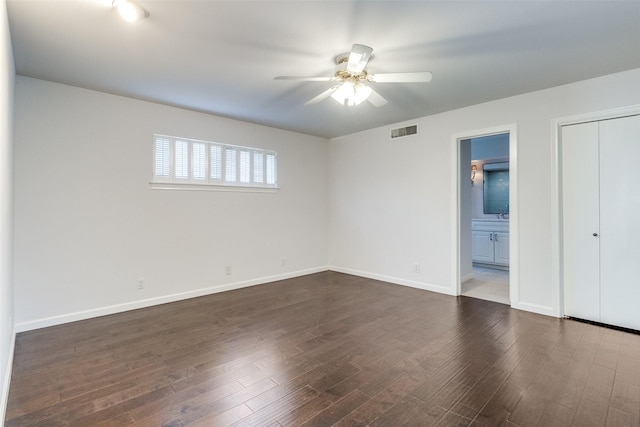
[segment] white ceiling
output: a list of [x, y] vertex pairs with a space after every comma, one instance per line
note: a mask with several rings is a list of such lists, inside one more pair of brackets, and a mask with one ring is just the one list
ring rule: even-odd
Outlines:
[[[109, 0], [6, 0], [17, 74], [142, 99], [324, 137], [333, 137], [575, 81], [640, 67], [640, 1], [306, 1], [274, 1], [138, 0], [151, 13], [147, 20], [132, 24], [122, 21]], [[335, 55], [348, 51], [355, 42], [375, 48], [367, 70], [373, 73], [431, 71], [434, 77], [431, 83], [377, 83], [374, 88], [390, 102], [378, 109], [367, 102], [355, 107], [344, 107], [329, 99], [310, 107], [303, 104], [333, 84], [317, 82], [274, 81], [277, 75], [333, 75]]]

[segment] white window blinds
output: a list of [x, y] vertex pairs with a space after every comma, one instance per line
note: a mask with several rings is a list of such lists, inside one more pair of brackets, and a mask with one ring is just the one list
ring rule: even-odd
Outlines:
[[239, 161], [240, 167], [239, 175], [241, 183], [249, 183], [251, 180], [251, 160], [250, 151], [243, 148], [240, 152], [240, 157]]
[[206, 173], [206, 145], [203, 143], [192, 143], [192, 168], [193, 178], [197, 180], [205, 180], [207, 176]]
[[209, 178], [214, 181], [220, 181], [222, 178], [222, 147], [219, 145], [210, 144], [209, 147], [210, 156], [209, 171]]
[[277, 155], [275, 151], [203, 141], [172, 137], [163, 135], [154, 135], [153, 183], [166, 183], [223, 186], [277, 188]]
[[189, 179], [189, 144], [187, 141], [177, 140], [175, 143], [175, 178], [180, 179]]
[[154, 175], [158, 177], [170, 177], [170, 143], [168, 138], [160, 137], [156, 137], [154, 143]]
[[237, 151], [234, 147], [227, 146], [225, 149], [225, 156], [226, 154], [225, 163], [225, 181], [229, 183], [235, 183], [237, 180]]
[[253, 163], [254, 181], [260, 184], [264, 182], [264, 153], [260, 152], [253, 152]]
[[266, 185], [276, 185], [276, 158], [275, 153], [266, 154]]

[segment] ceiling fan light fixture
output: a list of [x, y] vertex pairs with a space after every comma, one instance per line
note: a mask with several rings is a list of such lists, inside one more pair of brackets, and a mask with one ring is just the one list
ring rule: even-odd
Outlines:
[[112, 6], [117, 9], [122, 18], [129, 22], [134, 22], [139, 21], [149, 16], [149, 12], [137, 3], [132, 0], [113, 0]]
[[369, 74], [365, 68], [372, 56], [373, 49], [367, 45], [354, 44], [350, 52], [340, 54], [335, 57], [336, 66], [334, 76], [318, 77], [282, 76], [275, 77], [276, 80], [290, 80], [322, 82], [338, 82], [333, 86], [308, 101], [304, 105], [312, 105], [331, 97], [337, 102], [344, 106], [356, 106], [366, 100], [376, 107], [387, 105], [388, 101], [364, 82], [374, 84], [379, 83], [422, 83], [429, 82], [433, 76], [428, 71], [393, 73]]
[[362, 84], [358, 84], [354, 86], [354, 105], [357, 105], [361, 103], [367, 99], [370, 95], [372, 91], [372, 89], [368, 86]]
[[353, 106], [358, 105], [364, 101], [370, 96], [372, 89], [364, 84], [347, 81], [342, 84], [337, 90], [332, 93], [331, 97], [336, 101], [342, 105]]

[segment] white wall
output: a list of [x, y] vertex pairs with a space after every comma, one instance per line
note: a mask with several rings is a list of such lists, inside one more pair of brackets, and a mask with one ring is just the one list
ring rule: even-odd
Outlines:
[[2, 389], [0, 397], [0, 423], [4, 425], [4, 418], [10, 378], [14, 339], [13, 280], [13, 128], [14, 116], [13, 112], [15, 79], [15, 70], [8, 24], [5, 0], [0, 0], [0, 95], [0, 160], [0, 385]]
[[[328, 140], [160, 105], [19, 76], [16, 83], [15, 172], [15, 289], [16, 329], [24, 330], [88, 317], [327, 269], [328, 225]], [[156, 133], [277, 150], [278, 154], [278, 179], [281, 189], [276, 193], [151, 190], [152, 134]], [[137, 278], [145, 278], [145, 290], [136, 290]], [[225, 265], [232, 266], [232, 275], [225, 276]]]
[[[551, 183], [555, 168], [552, 149], [552, 120], [559, 117], [640, 104], [640, 69], [629, 71], [517, 96], [362, 132], [332, 140], [330, 151], [330, 265], [335, 269], [452, 294], [456, 292], [456, 285], [451, 279], [456, 260], [452, 258], [453, 233], [456, 214], [452, 209], [454, 194], [450, 192], [453, 177], [451, 153], [452, 135], [515, 123], [518, 129], [517, 142], [518, 177], [512, 177], [510, 185], [518, 185], [519, 215], [519, 244], [517, 248], [520, 260], [516, 307], [550, 315], [559, 315], [559, 289], [552, 270], [552, 245], [553, 191]], [[389, 141], [390, 127], [418, 124], [418, 136]], [[413, 267], [416, 262], [422, 266], [417, 274]]]
[[[451, 256], [456, 213], [452, 211], [452, 135], [517, 123], [517, 157], [519, 176], [511, 179], [519, 194], [519, 285], [515, 307], [558, 316], [558, 287], [552, 276], [553, 162], [552, 119], [640, 103], [640, 69], [625, 72], [505, 99], [336, 138], [327, 146], [326, 140], [169, 107], [22, 77], [17, 78], [15, 145], [15, 288], [17, 329], [21, 330], [322, 270], [329, 263], [333, 269], [455, 295], [457, 291], [451, 279], [455, 261]], [[154, 132], [275, 149], [279, 154], [281, 192], [275, 194], [149, 190], [151, 136]], [[418, 123], [418, 135], [389, 141], [389, 128]], [[136, 278], [145, 277], [146, 290], [135, 290]], [[224, 276], [224, 265], [232, 265], [233, 275]], [[286, 267], [280, 267], [280, 257], [286, 257]]]

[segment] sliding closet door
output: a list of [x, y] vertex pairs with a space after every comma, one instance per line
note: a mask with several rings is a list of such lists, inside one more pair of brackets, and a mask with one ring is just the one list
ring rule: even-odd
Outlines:
[[600, 240], [601, 322], [640, 330], [640, 169], [638, 165], [640, 161], [640, 115], [599, 122], [600, 130], [600, 203], [601, 233]]
[[599, 185], [598, 170], [599, 166], [598, 149], [598, 122], [566, 126], [562, 128], [561, 152], [562, 162], [563, 265], [564, 275], [563, 279], [565, 315], [600, 322], [599, 243], [599, 198], [598, 191]]

